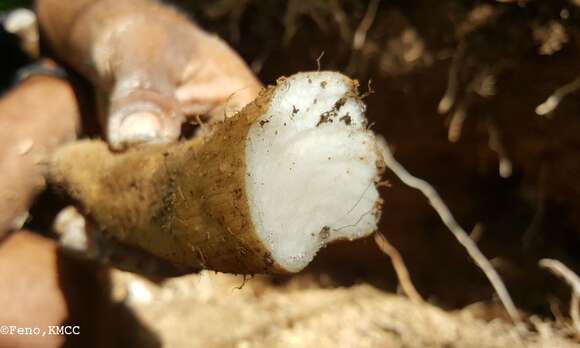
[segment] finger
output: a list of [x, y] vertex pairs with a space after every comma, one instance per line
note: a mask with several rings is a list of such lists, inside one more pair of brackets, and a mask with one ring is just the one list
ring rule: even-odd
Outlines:
[[196, 52], [187, 65], [184, 81], [176, 91], [176, 97], [181, 106], [182, 111], [186, 116], [201, 115], [207, 116], [213, 121], [218, 121], [237, 112], [243, 107], [256, 98], [262, 86], [242, 59], [224, 42], [216, 36], [204, 34], [199, 36], [196, 42]]
[[[2, 284], [0, 299], [0, 322], [21, 327], [47, 327], [51, 325], [58, 325], [70, 317], [71, 312], [67, 305], [67, 299], [59, 280], [72, 278], [71, 271], [64, 275], [59, 272], [59, 260], [55, 245], [52, 241], [30, 232], [21, 230], [14, 233], [0, 245], [0, 280]], [[2, 334], [0, 338], [0, 347], [31, 347], [35, 346], [50, 347], [61, 347], [64, 342], [64, 336], [50, 335], [43, 337], [39, 335], [10, 335]]]
[[74, 94], [68, 82], [56, 77], [31, 75], [0, 99], [0, 238], [6, 231], [20, 228], [26, 219], [28, 209], [34, 198], [44, 187], [44, 163], [46, 159], [57, 146], [76, 138], [76, 131], [80, 121]]
[[113, 149], [121, 150], [133, 145], [144, 143], [164, 143], [174, 141], [179, 137], [182, 123], [184, 118], [173, 96], [152, 90], [127, 88], [126, 90], [115, 90], [109, 97], [105, 96], [101, 97], [101, 113], [105, 129], [106, 139]]
[[192, 56], [193, 45], [198, 29], [176, 11], [152, 1], [138, 0], [37, 0], [37, 10], [42, 37], [54, 54], [93, 82], [100, 97], [101, 122], [107, 139], [113, 148], [121, 149], [137, 143], [152, 142], [170, 142], [179, 136], [183, 116], [175, 97], [175, 87], [182, 79], [188, 56]]
[[60, 211], [56, 216], [53, 228], [59, 237], [59, 245], [68, 252], [83, 256], [90, 259], [97, 259], [99, 254], [98, 244], [96, 240], [95, 231], [92, 227], [77, 209], [71, 206], [68, 206]]

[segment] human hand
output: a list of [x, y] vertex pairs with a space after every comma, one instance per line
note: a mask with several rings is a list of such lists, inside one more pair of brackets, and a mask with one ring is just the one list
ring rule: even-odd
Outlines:
[[106, 139], [113, 150], [122, 150], [134, 144], [171, 142], [179, 137], [182, 123], [188, 118], [200, 116], [205, 119], [216, 120], [239, 109], [255, 98], [262, 86], [240, 57], [220, 39], [203, 31], [174, 9], [149, 0], [37, 0], [36, 7], [42, 41], [53, 55], [88, 79], [96, 88], [99, 119]]
[[[211, 123], [233, 113], [255, 98], [262, 86], [239, 56], [220, 39], [201, 30], [181, 14], [170, 8], [149, 0], [37, 0], [36, 7], [41, 40], [51, 57], [85, 77], [95, 87], [99, 119], [106, 139], [113, 150], [123, 150], [131, 146], [146, 143], [164, 143], [179, 139], [182, 123], [189, 118], [201, 118]], [[113, 243], [99, 242], [99, 233], [90, 233], [91, 227], [81, 214], [73, 214], [72, 218], [65, 219], [68, 223], [57, 226], [64, 247], [98, 259], [118, 259], [109, 256], [117, 253]], [[131, 259], [120, 267], [142, 273], [154, 273], [135, 266]], [[87, 226], [81, 230], [74, 226]]]

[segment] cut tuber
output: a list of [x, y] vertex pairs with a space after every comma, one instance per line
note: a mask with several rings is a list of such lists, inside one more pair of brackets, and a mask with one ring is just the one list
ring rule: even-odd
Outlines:
[[320, 248], [332, 241], [340, 239], [351, 240], [367, 236], [376, 230], [381, 211], [381, 201], [376, 186], [384, 169], [381, 153], [374, 134], [367, 127], [364, 105], [358, 95], [356, 82], [336, 72], [310, 72], [279, 79], [278, 84], [262, 91], [258, 98], [237, 114], [216, 125], [208, 135], [169, 145], [151, 145], [135, 148], [122, 153], [112, 153], [104, 142], [96, 141], [81, 141], [61, 148], [51, 161], [50, 180], [74, 198], [85, 215], [109, 238], [139, 248], [180, 267], [191, 269], [206, 269], [234, 273], [291, 273], [300, 271], [311, 261]]

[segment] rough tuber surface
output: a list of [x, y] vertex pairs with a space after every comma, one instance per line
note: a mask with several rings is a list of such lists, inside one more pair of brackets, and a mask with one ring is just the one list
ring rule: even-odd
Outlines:
[[381, 201], [376, 188], [384, 166], [374, 134], [367, 128], [363, 104], [358, 95], [356, 82], [336, 72], [311, 72], [280, 79], [277, 85], [264, 90], [257, 99], [234, 116], [217, 125], [208, 135], [172, 145], [149, 145], [118, 154], [111, 153], [104, 142], [85, 141], [65, 146], [58, 151], [51, 164], [51, 180], [77, 200], [83, 211], [106, 236], [146, 251], [175, 265], [190, 269], [207, 269], [235, 273], [284, 273], [300, 271], [309, 263], [321, 247], [337, 239], [354, 239], [366, 236], [375, 231], [380, 214]]

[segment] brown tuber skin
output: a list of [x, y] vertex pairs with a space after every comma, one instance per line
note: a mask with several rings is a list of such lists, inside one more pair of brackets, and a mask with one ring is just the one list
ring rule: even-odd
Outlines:
[[98, 141], [85, 141], [65, 146], [57, 151], [51, 166], [50, 180], [64, 189], [75, 199], [80, 202], [84, 212], [102, 229], [105, 235], [126, 244], [140, 248], [178, 267], [189, 270], [209, 269], [232, 273], [285, 273], [284, 269], [274, 263], [268, 252], [254, 234], [245, 191], [245, 137], [249, 129], [266, 109], [274, 88], [269, 88], [237, 115], [217, 125], [211, 137], [168, 145], [152, 145], [131, 149], [122, 154], [112, 154], [105, 143]]

